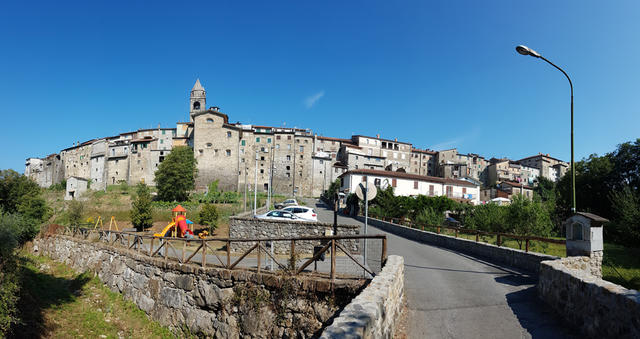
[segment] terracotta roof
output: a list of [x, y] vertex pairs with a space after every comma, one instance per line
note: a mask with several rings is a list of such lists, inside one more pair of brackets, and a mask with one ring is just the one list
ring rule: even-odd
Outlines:
[[426, 176], [401, 172], [379, 170], [363, 169], [358, 169], [356, 170], [351, 170], [343, 173], [340, 177], [350, 174], [364, 174], [391, 177], [425, 181], [430, 182], [434, 182], [448, 184], [454, 184], [463, 186], [476, 187], [478, 186], [469, 182], [461, 180], [444, 178], [438, 177]]
[[423, 153], [434, 155], [438, 153], [435, 151], [426, 149], [424, 150], [416, 148], [412, 148], [410, 152]]
[[517, 162], [539, 157], [551, 159], [556, 161], [565, 162], [565, 161], [549, 156], [546, 154], [539, 154], [537, 155], [531, 156], [518, 160], [519, 161]]
[[345, 143], [352, 143], [352, 141], [351, 139], [347, 139], [337, 138], [321, 136], [317, 136], [318, 139], [324, 140], [337, 141]]
[[532, 187], [525, 185], [521, 183], [510, 181], [504, 181], [503, 184], [506, 184], [510, 186], [517, 187], [524, 187], [526, 189], [532, 189]]

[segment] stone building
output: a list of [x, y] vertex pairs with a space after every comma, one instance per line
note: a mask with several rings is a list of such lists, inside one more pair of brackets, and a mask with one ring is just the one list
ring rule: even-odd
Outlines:
[[566, 173], [569, 168], [569, 164], [563, 161], [552, 157], [547, 154], [537, 153], [539, 154], [518, 160], [518, 163], [528, 167], [532, 167], [537, 169], [540, 171], [540, 175], [554, 182], [558, 180]]
[[424, 150], [413, 148], [411, 152], [411, 156], [410, 173], [426, 176], [436, 176], [436, 160], [437, 152], [428, 149]]

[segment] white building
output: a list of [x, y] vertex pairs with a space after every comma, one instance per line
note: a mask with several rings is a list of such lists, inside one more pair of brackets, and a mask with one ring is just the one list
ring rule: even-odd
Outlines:
[[470, 182], [461, 180], [418, 175], [409, 173], [377, 170], [365, 169], [358, 169], [345, 172], [340, 176], [341, 182], [341, 191], [347, 194], [355, 192], [357, 185], [368, 180], [370, 185], [374, 185], [380, 188], [384, 189], [390, 186], [394, 188], [394, 194], [397, 196], [416, 196], [420, 195], [433, 196], [446, 196], [455, 200], [469, 202], [474, 205], [480, 203], [480, 187]]

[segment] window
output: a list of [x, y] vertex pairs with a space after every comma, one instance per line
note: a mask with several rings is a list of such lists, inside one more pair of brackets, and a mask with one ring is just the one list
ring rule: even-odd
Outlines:
[[300, 146], [300, 152], [304, 152], [304, 146]]
[[163, 139], [160, 139], [160, 144], [163, 144]]
[[262, 155], [260, 158], [261, 161], [264, 161], [265, 159], [264, 155], [263, 157]]
[[366, 176], [362, 176], [362, 182], [366, 182]]
[[397, 187], [397, 179], [393, 178], [395, 179], [392, 179], [392, 187]]
[[289, 136], [291, 135], [287, 136], [287, 140], [291, 140], [291, 136]]
[[206, 123], [212, 123], [215, 121], [211, 118], [207, 118], [206, 121]]
[[418, 189], [418, 184], [419, 186], [418, 182], [419, 181], [414, 181], [414, 189]]
[[203, 154], [203, 150], [201, 149], [197, 150], [199, 151], [199, 154]]
[[208, 148], [212, 147], [212, 143], [207, 143], [206, 146]]
[[462, 193], [465, 194], [466, 194], [466, 188], [462, 188]]
[[375, 179], [374, 180], [374, 185], [376, 186], [380, 186], [381, 184], [381, 179], [377, 178]]
[[200, 108], [201, 107], [199, 102], [197, 101], [195, 101], [193, 105], [193, 109], [195, 110], [199, 110]]
[[260, 141], [260, 137], [257, 137], [256, 140], [257, 143], [261, 142]]
[[261, 147], [260, 150], [261, 152], [265, 152], [265, 147]]
[[226, 156], [231, 156], [231, 150], [226, 150]]
[[244, 148], [241, 148], [240, 150], [240, 154], [244, 154]]
[[271, 138], [267, 138], [267, 143], [270, 144], [272, 140]]
[[263, 174], [264, 174], [264, 169], [260, 169], [260, 173]]
[[291, 160], [291, 156], [289, 155], [287, 155], [286, 158], [287, 161], [290, 161]]
[[290, 150], [291, 148], [291, 144], [287, 144], [287, 149]]
[[323, 160], [319, 160], [319, 163], [322, 164], [323, 164]]
[[300, 155], [300, 159], [303, 159], [305, 157], [302, 155]]
[[227, 133], [227, 138], [231, 138], [232, 136], [232, 134], [229, 130]]
[[286, 166], [286, 170], [289, 171], [290, 170], [290, 166]]
[[280, 140], [281, 138], [280, 134], [279, 136], [278, 134], [276, 137], [276, 140]]
[[245, 140], [241, 140], [241, 146], [246, 146], [246, 144]]
[[276, 144], [275, 148], [278, 149], [280, 149], [280, 144]]

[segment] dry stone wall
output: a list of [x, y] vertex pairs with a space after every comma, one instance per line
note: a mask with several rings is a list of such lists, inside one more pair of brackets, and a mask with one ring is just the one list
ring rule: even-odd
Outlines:
[[640, 338], [640, 292], [628, 289], [604, 280], [591, 273], [594, 269], [591, 257], [568, 257], [557, 260], [542, 262], [540, 267], [539, 282], [537, 287], [539, 295], [553, 310], [564, 318], [568, 324], [581, 330], [587, 337], [598, 338]]
[[104, 244], [59, 235], [35, 240], [33, 250], [62, 262], [80, 271], [93, 271], [112, 290], [121, 293], [154, 319], [164, 325], [176, 328], [185, 327], [195, 334], [219, 338], [245, 338], [296, 337], [303, 338], [320, 335], [322, 329], [338, 311], [347, 304], [366, 285], [366, 280], [335, 280], [335, 294], [331, 294], [331, 282], [325, 279], [295, 278], [265, 273], [261, 274], [243, 270], [229, 270], [217, 268], [203, 268], [196, 265], [168, 262]]
[[[236, 239], [247, 238], [253, 239], [264, 238], [291, 238], [315, 236], [324, 236], [326, 231], [333, 231], [333, 225], [326, 223], [293, 221], [271, 220], [263, 219], [234, 217], [230, 219], [229, 234], [230, 238]], [[308, 254], [313, 252], [313, 247], [322, 245], [320, 241], [295, 241], [295, 252]], [[338, 235], [359, 235], [359, 226], [355, 225], [338, 225]], [[290, 241], [279, 241], [274, 243], [274, 253], [279, 254], [289, 254], [291, 246]], [[339, 240], [340, 244], [344, 246], [351, 252], [356, 254], [360, 252], [359, 239], [353, 240]], [[251, 248], [255, 244], [252, 242], [233, 242], [230, 249], [235, 252], [242, 252]]]

